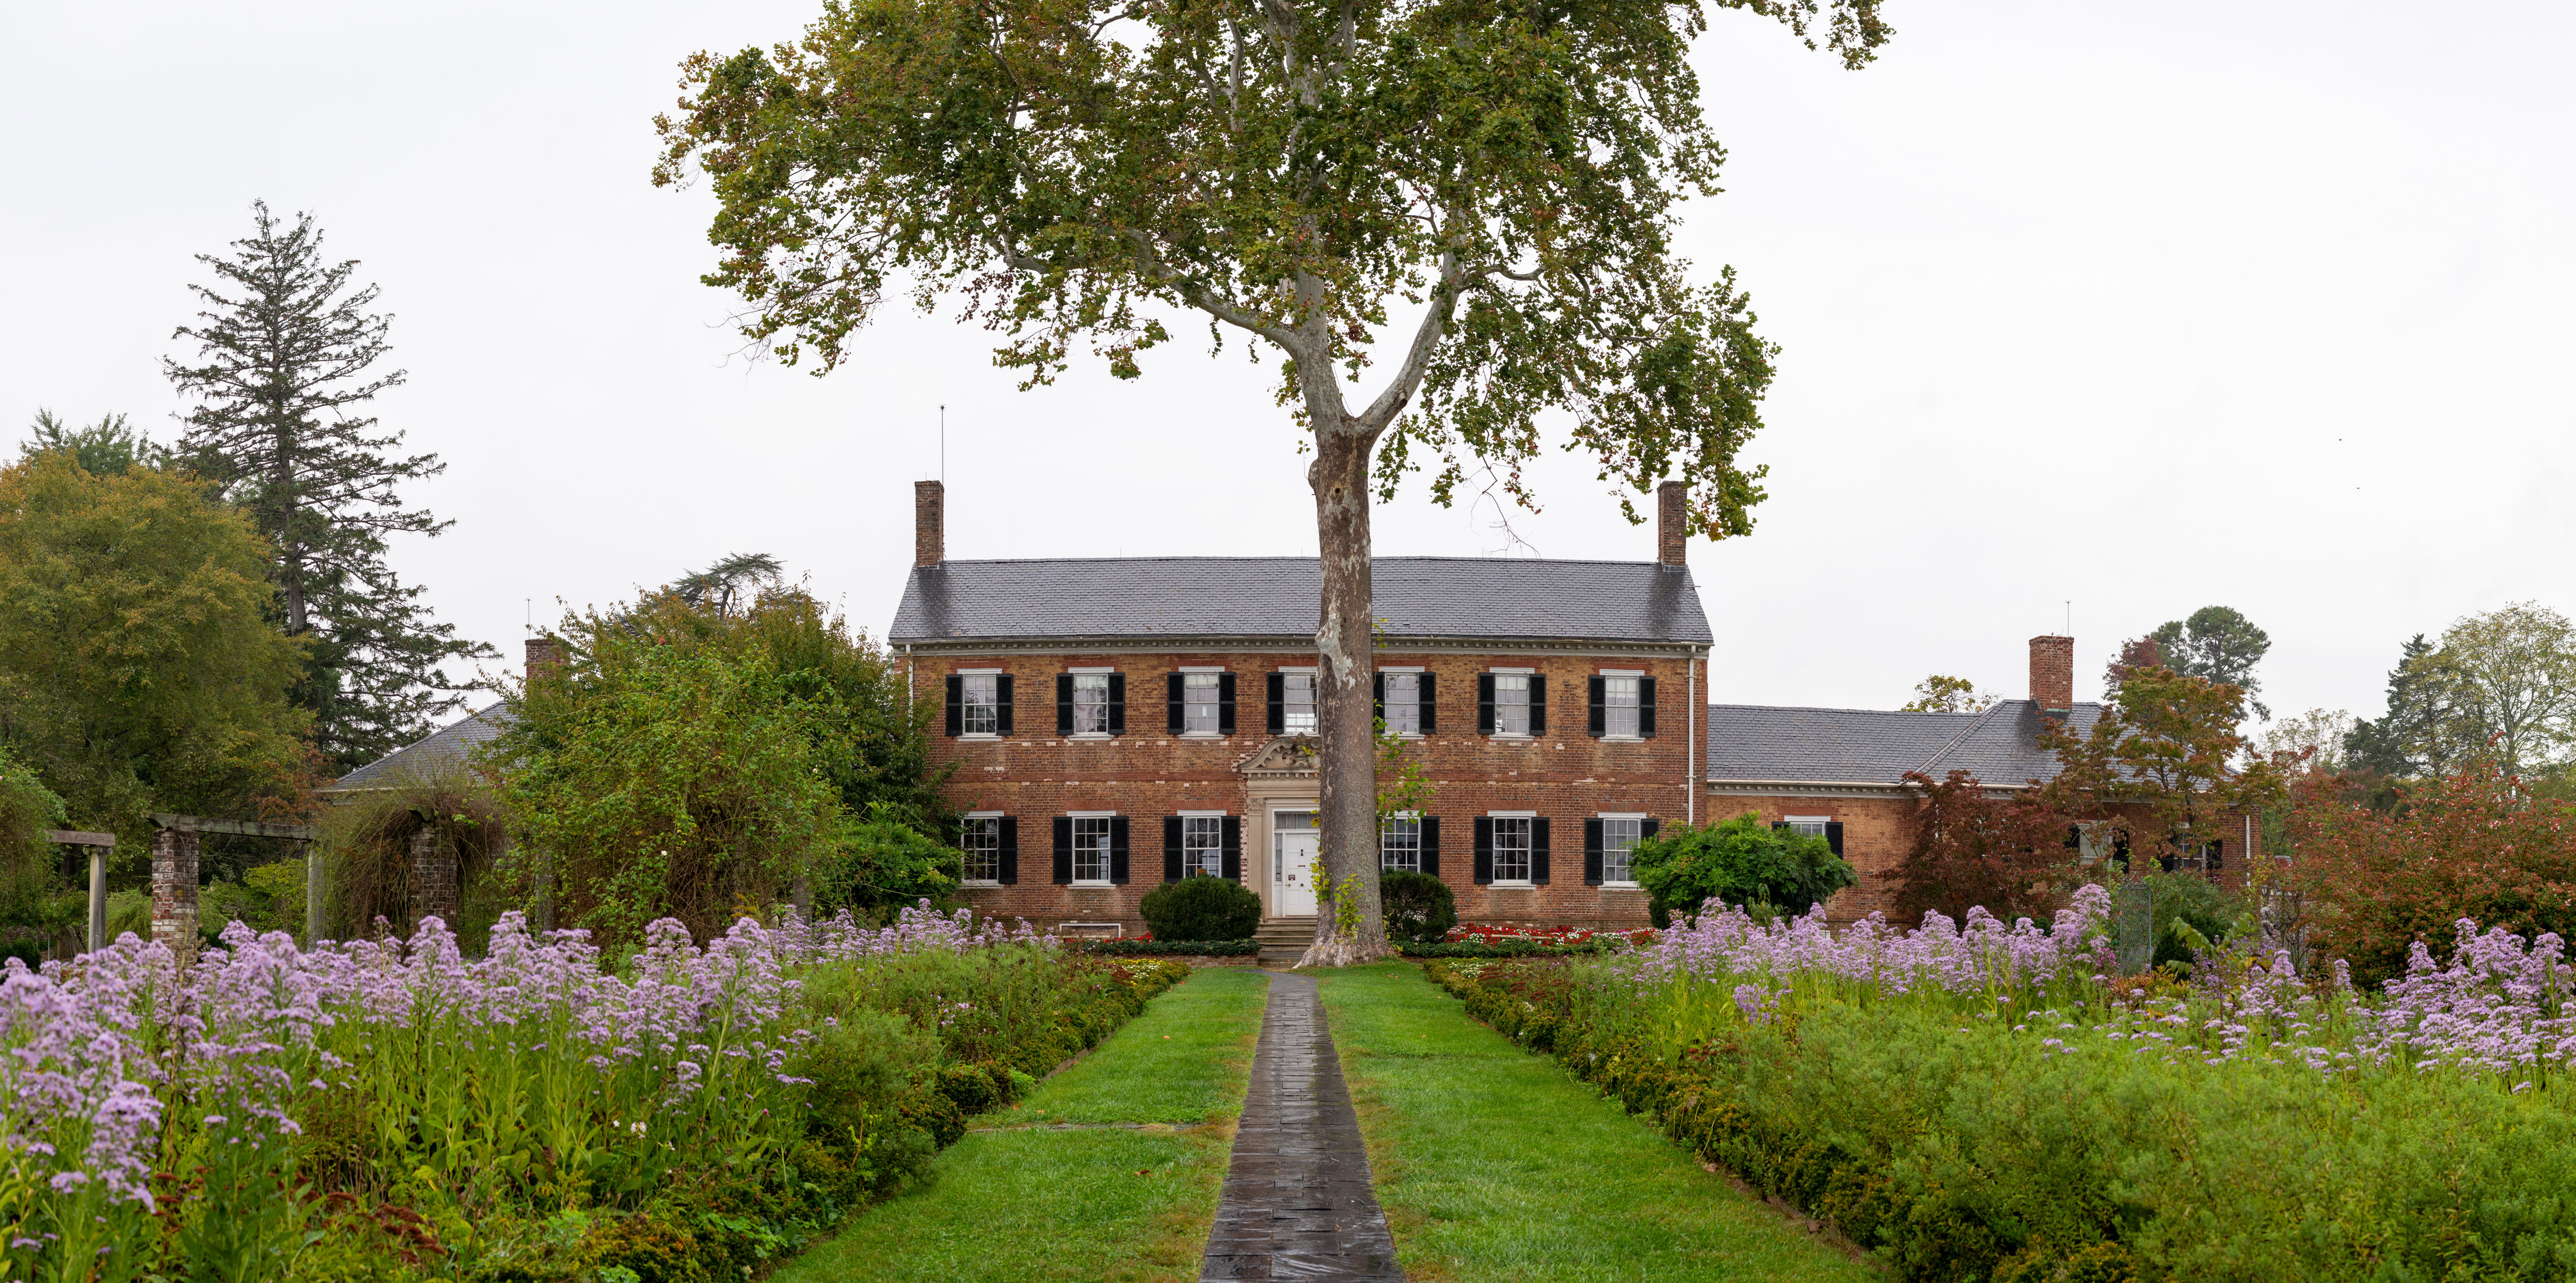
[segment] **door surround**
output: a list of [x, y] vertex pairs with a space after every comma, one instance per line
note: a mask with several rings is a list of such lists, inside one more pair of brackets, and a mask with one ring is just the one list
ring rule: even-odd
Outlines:
[[1261, 898], [1265, 919], [1278, 916], [1273, 900], [1271, 865], [1274, 849], [1274, 814], [1279, 811], [1318, 810], [1320, 793], [1315, 739], [1309, 736], [1284, 736], [1272, 739], [1237, 768], [1244, 781], [1244, 852], [1248, 858], [1258, 851], [1257, 870], [1251, 857], [1246, 859], [1245, 880]]

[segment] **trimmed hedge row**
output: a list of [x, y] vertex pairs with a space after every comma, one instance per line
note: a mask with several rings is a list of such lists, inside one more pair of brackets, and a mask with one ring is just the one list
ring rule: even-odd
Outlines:
[[1237, 956], [1257, 955], [1260, 950], [1260, 942], [1252, 939], [1217, 941], [1173, 941], [1130, 939], [1074, 940], [1065, 942], [1070, 951], [1094, 955], [1120, 957]]
[[1400, 943], [1397, 948], [1404, 957], [1431, 959], [1490, 959], [1586, 956], [1602, 954], [1610, 946], [1598, 938], [1586, 942], [1571, 944], [1548, 944], [1533, 940], [1505, 940], [1495, 943], [1474, 942]]

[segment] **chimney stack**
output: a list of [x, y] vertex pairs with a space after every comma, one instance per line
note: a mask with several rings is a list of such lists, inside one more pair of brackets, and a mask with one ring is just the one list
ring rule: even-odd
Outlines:
[[528, 638], [524, 643], [525, 657], [525, 672], [527, 683], [533, 685], [542, 680], [559, 677], [566, 666], [564, 644], [560, 638], [540, 635]]
[[2065, 712], [2073, 708], [2074, 638], [2044, 635], [2031, 638], [2029, 642], [2029, 671], [2030, 697], [2045, 712]]
[[916, 567], [939, 566], [944, 560], [944, 485], [938, 480], [916, 481]]
[[1657, 490], [1658, 506], [1658, 534], [1659, 564], [1671, 567], [1687, 566], [1687, 549], [1690, 534], [1686, 484], [1678, 480], [1669, 480], [1660, 484]]

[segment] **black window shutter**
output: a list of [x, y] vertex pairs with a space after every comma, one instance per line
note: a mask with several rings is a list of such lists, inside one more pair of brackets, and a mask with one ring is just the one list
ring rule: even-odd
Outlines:
[[1124, 674], [1108, 674], [1107, 730], [1110, 735], [1122, 735], [1125, 730], [1124, 720], [1125, 682]]
[[1639, 838], [1641, 842], [1656, 835], [1659, 830], [1659, 821], [1655, 819], [1645, 819], [1640, 822], [1640, 831]]
[[1478, 715], [1477, 730], [1479, 734], [1491, 735], [1495, 729], [1495, 677], [1489, 673], [1481, 673], [1477, 677], [1478, 700]]
[[1597, 818], [1584, 820], [1585, 864], [1585, 886], [1600, 886], [1602, 881], [1604, 857], [1603, 821]]
[[1284, 673], [1273, 672], [1267, 675], [1267, 734], [1279, 735], [1284, 733]]
[[945, 733], [951, 737], [961, 735], [963, 726], [963, 675], [952, 674], [947, 676], [945, 683], [946, 690]]
[[1783, 832], [1787, 832], [1792, 828], [1788, 821], [1782, 820], [1780, 821], [1774, 821], [1771, 826], [1774, 831]]
[[1589, 709], [1588, 716], [1587, 735], [1598, 738], [1605, 734], [1606, 724], [1606, 677], [1594, 676], [1587, 679]]
[[1015, 885], [1018, 879], [1018, 862], [1017, 819], [1011, 815], [999, 818], [998, 881], [1005, 885]]
[[1486, 886], [1492, 882], [1493, 860], [1493, 820], [1489, 817], [1479, 816], [1474, 821], [1473, 883]]
[[1072, 819], [1066, 816], [1058, 816], [1053, 819], [1053, 882], [1058, 885], [1069, 885], [1073, 880]]
[[1177, 735], [1185, 730], [1186, 677], [1181, 673], [1175, 672], [1167, 676], [1167, 732]]
[[1426, 670], [1417, 677], [1418, 692], [1419, 730], [1426, 735], [1436, 732], [1436, 716], [1435, 675]]
[[1828, 821], [1824, 826], [1826, 839], [1832, 854], [1840, 858], [1844, 853], [1844, 824], [1838, 821]]
[[1544, 817], [1531, 819], [1531, 880], [1534, 885], [1547, 885], [1550, 880], [1550, 821]]
[[1129, 818], [1122, 815], [1112, 817], [1110, 821], [1110, 881], [1117, 885], [1127, 885], [1130, 879], [1129, 838]]
[[1544, 736], [1547, 732], [1547, 705], [1546, 680], [1543, 674], [1534, 673], [1529, 676], [1529, 729], [1532, 736]]
[[1164, 822], [1164, 865], [1163, 880], [1169, 882], [1181, 880], [1183, 873], [1183, 836], [1184, 820], [1178, 816], [1166, 816]]
[[996, 725], [998, 734], [1008, 736], [1014, 734], [1013, 707], [1013, 677], [1007, 673], [996, 677], [997, 716]]
[[1056, 675], [1057, 708], [1057, 734], [1070, 735], [1073, 730], [1073, 676], [1068, 673]]
[[2065, 848], [2080, 850], [2082, 832], [2080, 826], [2070, 825], [2064, 844]]
[[1436, 817], [1426, 816], [1420, 820], [1420, 872], [1434, 876], [1439, 876], [1439, 822]]
[[1651, 738], [1656, 735], [1655, 708], [1656, 678], [1643, 676], [1639, 681], [1639, 708], [1638, 723], [1640, 737]]
[[2205, 866], [2206, 870], [2214, 872], [2222, 869], [2222, 856], [2223, 840], [2213, 840], [2207, 845]]
[[1231, 672], [1220, 674], [1218, 680], [1218, 730], [1221, 735], [1230, 736], [1236, 734], [1236, 677]]
[[1373, 716], [1376, 721], [1383, 722], [1385, 718], [1385, 686], [1384, 673], [1373, 673]]
[[1221, 871], [1223, 877], [1240, 882], [1242, 878], [1241, 835], [1241, 817], [1227, 816], [1221, 822]]
[[2124, 873], [2130, 869], [2130, 850], [2129, 835], [2124, 831], [2115, 835], [2113, 855], [2117, 867]]

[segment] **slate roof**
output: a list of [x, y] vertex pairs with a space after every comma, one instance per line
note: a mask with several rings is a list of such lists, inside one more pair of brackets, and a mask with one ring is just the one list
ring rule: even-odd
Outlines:
[[[1316, 558], [1152, 558], [953, 561], [912, 570], [888, 639], [899, 646], [986, 640], [1088, 639], [1312, 638], [1319, 612], [1320, 572]], [[1713, 638], [1690, 572], [1653, 563], [1381, 556], [1373, 562], [1374, 614], [1386, 636], [1422, 639], [1573, 639], [1616, 642], [1709, 644]]]
[[425, 779], [434, 779], [464, 765], [474, 748], [496, 737], [515, 720], [505, 704], [496, 703], [389, 755], [350, 772], [323, 792], [393, 787]]
[[[1965, 769], [1987, 785], [2010, 786], [2055, 775], [2056, 757], [2036, 743], [2043, 722], [2036, 702], [2010, 699], [1980, 713], [1933, 713], [1713, 704], [1708, 711], [1708, 780], [1897, 785], [1910, 770], [1939, 779], [1952, 769]], [[2082, 733], [2102, 714], [2100, 704], [2078, 703], [2065, 718], [2069, 729]]]

